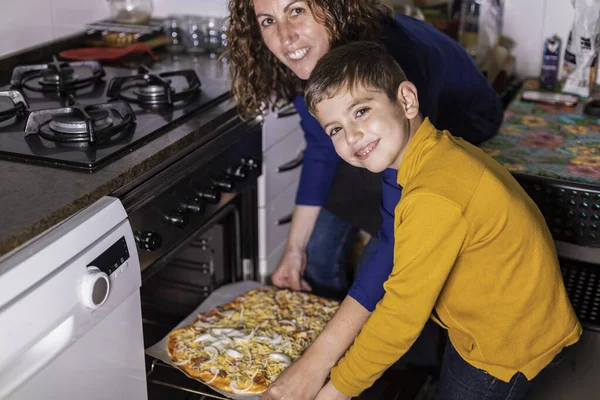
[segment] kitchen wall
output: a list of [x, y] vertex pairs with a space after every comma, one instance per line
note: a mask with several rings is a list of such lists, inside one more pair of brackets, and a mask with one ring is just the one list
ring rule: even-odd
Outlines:
[[[0, 56], [2, 56], [61, 37], [69, 35], [83, 30], [86, 23], [100, 20], [108, 17], [108, 2], [104, 0], [0, 0], [3, 9], [0, 15]], [[154, 0], [155, 15], [165, 16], [171, 13], [195, 13], [213, 16], [221, 16], [226, 15], [226, 0]]]
[[[80, 31], [86, 23], [102, 19], [108, 17], [108, 5], [106, 0], [15, 0], [3, 2], [3, 11], [0, 15], [0, 56]], [[532, 76], [540, 73], [542, 47], [544, 39], [556, 33], [562, 37], [565, 44], [573, 16], [571, 0], [505, 0], [504, 33], [517, 41], [514, 51], [517, 58], [517, 71], [520, 76]], [[223, 16], [227, 14], [227, 0], [154, 0], [155, 15], [164, 16], [171, 14], [184, 13]], [[411, 0], [389, 0], [394, 3], [401, 4], [411, 3]]]
[[555, 34], [563, 39], [563, 54], [574, 13], [570, 0], [505, 0], [504, 21], [504, 34], [516, 40], [515, 52], [517, 65], [517, 73], [522, 77], [539, 75], [541, 67], [542, 52], [545, 39]]

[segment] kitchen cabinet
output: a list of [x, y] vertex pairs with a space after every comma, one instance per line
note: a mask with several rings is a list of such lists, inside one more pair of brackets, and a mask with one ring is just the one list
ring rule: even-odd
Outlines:
[[270, 113], [265, 116], [263, 127], [263, 171], [258, 183], [259, 253], [259, 274], [264, 279], [272, 274], [277, 266], [286, 243], [295, 202], [295, 198], [301, 172], [303, 151], [305, 147], [304, 135], [300, 125], [300, 118], [291, 105], [278, 113]]

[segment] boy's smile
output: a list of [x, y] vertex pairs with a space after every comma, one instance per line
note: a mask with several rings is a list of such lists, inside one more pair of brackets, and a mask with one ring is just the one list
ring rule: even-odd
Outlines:
[[375, 149], [379, 143], [380, 139], [378, 139], [374, 141], [359, 149], [355, 152], [355, 155], [358, 159], [363, 160], [367, 159]]
[[[403, 82], [398, 89], [398, 99], [394, 102], [384, 93], [358, 84], [352, 90], [342, 89], [335, 96], [323, 100], [316, 104], [316, 116], [326, 132], [331, 138], [337, 153], [348, 163], [355, 166], [365, 168], [372, 172], [377, 173], [389, 168], [398, 169], [409, 140], [412, 135], [410, 120], [414, 113], [418, 114], [418, 101], [416, 97], [416, 88], [409, 82]], [[412, 108], [411, 112], [405, 113]]]

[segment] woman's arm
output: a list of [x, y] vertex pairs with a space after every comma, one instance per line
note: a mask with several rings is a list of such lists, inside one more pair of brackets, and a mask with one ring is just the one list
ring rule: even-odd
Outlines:
[[279, 287], [289, 287], [294, 290], [311, 290], [310, 285], [303, 278], [304, 271], [306, 267], [307, 258], [306, 253], [307, 244], [314, 228], [317, 218], [321, 209], [319, 206], [309, 206], [297, 205], [294, 210], [286, 248], [282, 258], [277, 268], [272, 277], [273, 284]]

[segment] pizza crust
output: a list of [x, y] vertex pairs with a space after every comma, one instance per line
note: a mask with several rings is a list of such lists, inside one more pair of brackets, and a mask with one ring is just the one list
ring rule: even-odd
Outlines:
[[[194, 324], [175, 330], [169, 334], [166, 345], [166, 349], [173, 362], [191, 361], [185, 364], [176, 366], [189, 376], [223, 392], [240, 395], [232, 390], [231, 385], [232, 379], [240, 379], [242, 391], [245, 383], [252, 379], [253, 383], [249, 390], [241, 394], [254, 395], [264, 393], [280, 373], [310, 345], [337, 309], [339, 304], [310, 294], [275, 289], [266, 287], [252, 290], [238, 297], [231, 302], [199, 315]], [[215, 369], [219, 369], [219, 376], [214, 376]]]

